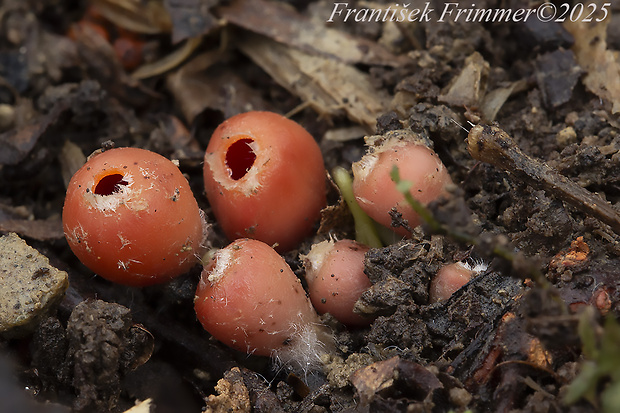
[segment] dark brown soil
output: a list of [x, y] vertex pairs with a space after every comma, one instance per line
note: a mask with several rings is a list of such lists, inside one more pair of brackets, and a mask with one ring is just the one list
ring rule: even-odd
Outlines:
[[[87, 1], [3, 0], [0, 9], [0, 233], [15, 232], [50, 260], [51, 265], [68, 273], [69, 287], [61, 303], [25, 331], [0, 339], [0, 398], [6, 412], [124, 412], [138, 401], [152, 399], [151, 412], [245, 411], [270, 412], [437, 412], [494, 411], [577, 412], [598, 411], [608, 377], [604, 375], [590, 397], [566, 406], [564, 398], [583, 361], [579, 320], [588, 320], [600, 338], [604, 318], [620, 316], [620, 106], [618, 58], [608, 58], [606, 73], [589, 64], [620, 50], [620, 8], [614, 2], [605, 24], [515, 23], [442, 22], [402, 23], [341, 21], [325, 25], [336, 3], [324, 1], [185, 0], [181, 2], [94, 1], [107, 18], [89, 14]], [[322, 149], [328, 171], [339, 165], [348, 168], [365, 153], [363, 137], [407, 128], [434, 147], [456, 184], [451, 197], [429, 205], [435, 221], [415, 229], [412, 237], [366, 253], [366, 271], [373, 285], [361, 298], [357, 309], [376, 319], [369, 328], [348, 330], [328, 315], [324, 317], [336, 336], [337, 350], [321, 371], [294, 374], [267, 359], [238, 353], [212, 339], [197, 322], [192, 305], [201, 267], [166, 284], [142, 289], [114, 285], [96, 276], [77, 260], [64, 239], [61, 218], [66, 183], [84, 156], [111, 145], [147, 148], [179, 161], [199, 203], [213, 223], [202, 182], [202, 160], [211, 132], [223, 119], [254, 108], [287, 114], [314, 134]], [[429, 283], [442, 264], [462, 260], [487, 263], [489, 267], [444, 302], [429, 304]], [[299, 253], [307, 253], [312, 242], [329, 236], [355, 237], [351, 218], [332, 185], [321, 229], [285, 259], [301, 275]], [[529, 8], [531, 1], [479, 0], [476, 8]], [[110, 44], [119, 39], [141, 44], [121, 57]], [[215, 222], [211, 241], [218, 248], [228, 243]], [[78, 21], [93, 21], [108, 30], [109, 42], [91, 25], [75, 26]], [[187, 52], [166, 66], [159, 60], [182, 48]], [[488, 125], [480, 138], [468, 134], [475, 124]], [[349, 7], [388, 8], [382, 1]], [[445, 2], [434, 0], [427, 3], [440, 11]], [[127, 20], [133, 31], [118, 28]], [[410, 8], [424, 7], [425, 3], [411, 2]]]

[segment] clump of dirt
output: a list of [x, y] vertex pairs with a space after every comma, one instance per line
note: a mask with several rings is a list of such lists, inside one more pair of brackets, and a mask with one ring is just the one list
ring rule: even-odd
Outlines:
[[55, 386], [59, 384], [77, 394], [72, 407], [77, 411], [91, 410], [96, 411], [114, 410], [118, 405], [121, 393], [121, 382], [126, 373], [138, 367], [150, 358], [153, 350], [153, 337], [146, 329], [132, 323], [130, 310], [123, 306], [98, 300], [80, 302], [71, 313], [65, 329], [57, 318], [51, 317], [41, 324], [34, 337], [32, 348], [32, 364], [37, 370], [44, 386]]

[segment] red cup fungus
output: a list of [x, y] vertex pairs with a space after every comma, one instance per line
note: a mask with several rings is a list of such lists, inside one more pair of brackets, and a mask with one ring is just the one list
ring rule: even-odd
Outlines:
[[144, 286], [164, 282], [188, 271], [197, 261], [202, 251], [206, 228], [203, 213], [199, 208], [187, 181], [175, 164], [163, 156], [146, 150], [134, 148], [117, 148], [95, 154], [73, 176], [67, 188], [62, 220], [65, 236], [71, 249], [83, 264], [102, 277], [117, 283], [133, 286]]
[[205, 191], [215, 216], [228, 238], [232, 240], [246, 237], [260, 240], [275, 247], [279, 251], [291, 250], [305, 237], [309, 235], [326, 202], [326, 188], [324, 164], [321, 152], [314, 138], [300, 125], [276, 113], [254, 111], [234, 116], [221, 124], [212, 135], [205, 155], [204, 170]]
[[305, 269], [305, 277], [308, 284], [309, 294], [313, 305], [319, 313], [329, 313], [346, 326], [368, 326], [372, 320], [353, 312], [353, 307], [364, 291], [370, 287], [371, 283], [364, 271], [364, 257], [369, 248], [352, 240], [341, 240], [337, 241], [327, 240], [313, 245], [309, 253], [302, 257]]
[[[352, 168], [354, 177], [353, 184], [353, 191], [356, 199], [361, 208], [372, 218], [379, 223], [387, 227], [391, 227], [392, 219], [390, 215], [392, 208], [396, 209], [408, 223], [409, 227], [414, 228], [420, 224], [420, 218], [405, 200], [403, 194], [397, 190], [396, 186], [391, 179], [390, 174], [394, 166], [398, 167], [401, 179], [409, 181], [413, 184], [410, 190], [411, 195], [424, 205], [436, 199], [441, 195], [446, 193], [445, 187], [452, 182], [447, 170], [437, 155], [425, 145], [410, 138], [394, 137], [388, 137], [379, 144], [371, 148], [370, 152], [363, 156], [361, 160], [353, 164]], [[405, 236], [410, 234], [403, 228], [399, 226], [395, 231], [401, 235]]]
[[331, 347], [331, 338], [321, 323], [300, 282], [283, 258], [270, 246], [260, 241], [246, 238], [237, 240], [228, 246], [216, 252], [210, 262], [206, 264], [196, 292], [195, 303], [196, 314], [203, 327], [215, 338], [232, 348], [251, 354], [274, 357], [286, 365], [295, 364], [303, 370], [309, 370], [320, 363], [320, 356]]

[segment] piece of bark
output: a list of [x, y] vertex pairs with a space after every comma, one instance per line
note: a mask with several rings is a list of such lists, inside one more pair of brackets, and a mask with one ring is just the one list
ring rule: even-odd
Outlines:
[[532, 158], [522, 152], [506, 132], [495, 126], [488, 126], [476, 125], [469, 133], [467, 141], [470, 154], [476, 159], [491, 164], [508, 172], [536, 188], [543, 189], [550, 195], [570, 204], [581, 211], [598, 219], [611, 227], [616, 234], [620, 234], [620, 213], [601, 197], [580, 186], [538, 159]]

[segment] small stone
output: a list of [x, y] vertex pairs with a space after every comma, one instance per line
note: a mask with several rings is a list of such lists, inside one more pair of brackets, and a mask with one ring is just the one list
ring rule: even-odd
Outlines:
[[557, 133], [556, 137], [556, 141], [559, 146], [563, 148], [573, 143], [577, 143], [577, 134], [572, 126], [568, 126]]
[[13, 106], [6, 104], [0, 104], [0, 133], [8, 130], [14, 126], [15, 120], [15, 110]]
[[570, 50], [556, 50], [556, 51], [544, 54], [537, 57], [536, 62], [536, 79], [547, 107], [555, 108], [569, 101], [571, 97], [573, 89], [584, 72], [578, 64], [572, 51]]
[[224, 378], [220, 379], [215, 387], [218, 395], [211, 395], [205, 399], [206, 405], [206, 413], [251, 412], [251, 404], [249, 392], [244, 382], [242, 373], [238, 367], [234, 367], [224, 374]]
[[16, 233], [10, 233], [0, 238], [0, 336], [7, 338], [23, 336], [31, 332], [37, 324], [63, 296], [68, 286], [68, 274], [57, 269], [50, 265], [48, 258], [29, 246]]
[[338, 389], [344, 388], [350, 385], [350, 376], [358, 370], [370, 365], [374, 361], [369, 354], [361, 353], [353, 353], [347, 357], [346, 361], [337, 356], [332, 357], [328, 360], [323, 360], [327, 373], [327, 378], [331, 386]]
[[450, 388], [449, 393], [450, 401], [454, 404], [462, 408], [467, 406], [472, 400], [472, 396], [466, 389], [454, 387], [456, 388]]

